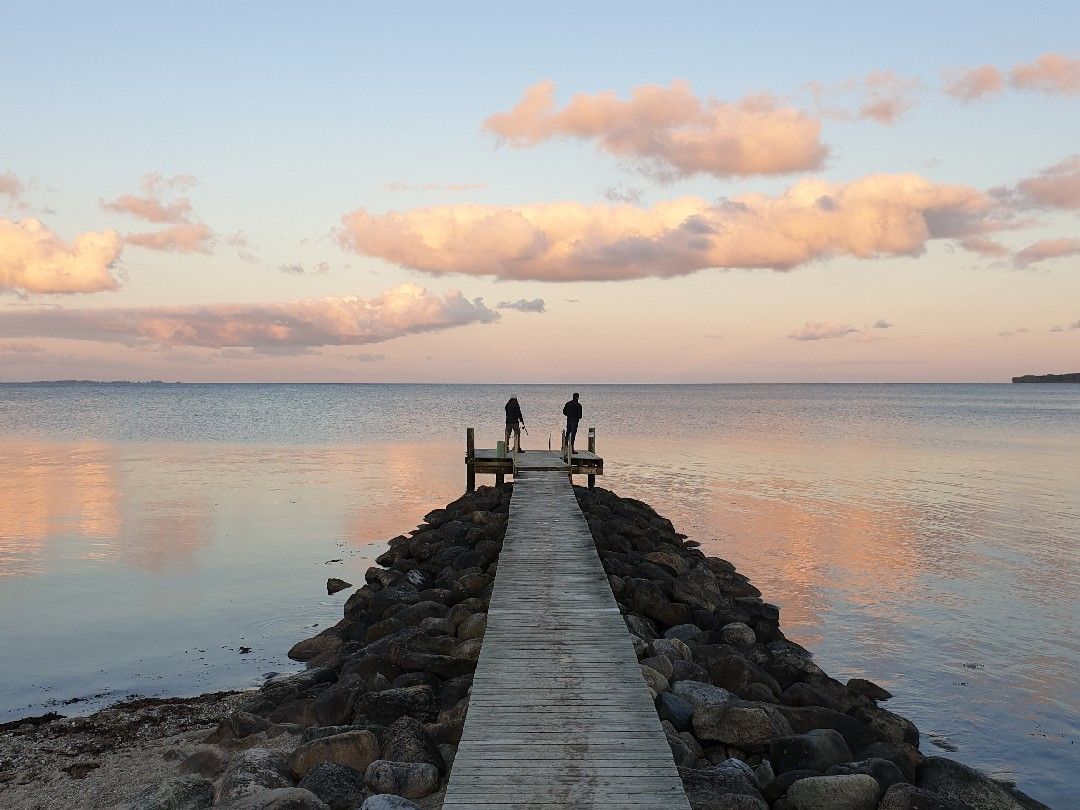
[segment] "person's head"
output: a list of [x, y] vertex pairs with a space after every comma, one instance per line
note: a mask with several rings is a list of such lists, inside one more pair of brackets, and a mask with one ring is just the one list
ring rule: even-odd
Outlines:
[[517, 397], [516, 394], [512, 394], [510, 398], [511, 403], [512, 402], [516, 402], [517, 401]]
[[574, 394], [573, 392], [573, 400], [576, 401], [579, 399], [579, 393], [575, 392]]

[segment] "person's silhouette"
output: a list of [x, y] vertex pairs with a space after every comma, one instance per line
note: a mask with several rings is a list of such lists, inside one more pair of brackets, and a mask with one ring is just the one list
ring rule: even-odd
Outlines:
[[521, 438], [520, 427], [524, 425], [524, 421], [517, 397], [514, 394], [508, 401], [505, 406], [505, 442], [509, 450], [511, 433], [513, 433], [515, 438], [516, 448], [515, 452], [521, 452]]
[[566, 428], [566, 440], [572, 454], [574, 451], [574, 444], [579, 421], [582, 417], [582, 407], [579, 401], [579, 394], [575, 392], [571, 400], [564, 405], [563, 412], [567, 419]]

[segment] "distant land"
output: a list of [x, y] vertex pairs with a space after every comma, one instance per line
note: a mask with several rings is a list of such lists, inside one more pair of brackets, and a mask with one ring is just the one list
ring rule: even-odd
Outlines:
[[1035, 375], [1025, 375], [1016, 377], [1012, 377], [1012, 383], [1080, 383], [1080, 371], [1074, 373]]

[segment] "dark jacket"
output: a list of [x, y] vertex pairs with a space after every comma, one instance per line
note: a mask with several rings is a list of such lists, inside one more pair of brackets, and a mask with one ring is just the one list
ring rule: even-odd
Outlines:
[[563, 413], [568, 419], [579, 420], [582, 418], [582, 407], [579, 401], [570, 400], [564, 406]]
[[510, 425], [524, 424], [524, 420], [522, 414], [518, 401], [512, 397], [505, 405], [506, 423]]

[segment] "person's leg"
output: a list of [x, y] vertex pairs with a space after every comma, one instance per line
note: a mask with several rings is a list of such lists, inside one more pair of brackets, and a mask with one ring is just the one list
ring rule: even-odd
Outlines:
[[513, 428], [515, 440], [515, 446], [517, 452], [521, 452], [521, 433], [520, 424], [515, 424]]
[[512, 425], [506, 422], [505, 429], [504, 443], [506, 447], [508, 453], [511, 451], [511, 447], [510, 440], [512, 429]]
[[574, 445], [576, 438], [576, 433], [578, 425], [578, 420], [572, 419], [568, 419], [567, 427], [568, 441], [572, 453], [574, 450]]

